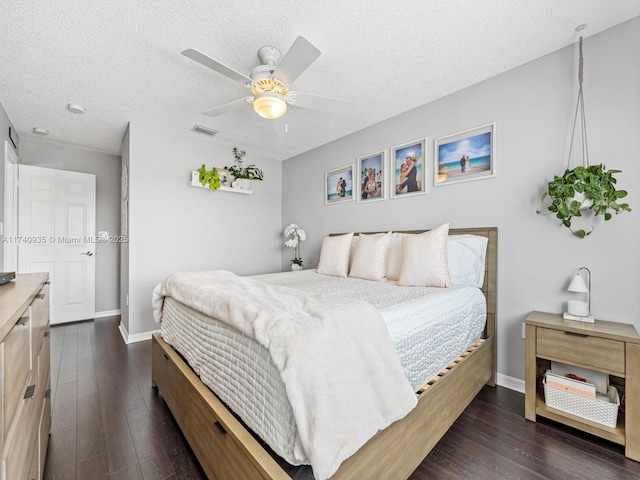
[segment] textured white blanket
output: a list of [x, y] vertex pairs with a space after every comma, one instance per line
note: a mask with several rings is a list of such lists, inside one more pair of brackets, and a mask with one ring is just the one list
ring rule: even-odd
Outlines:
[[175, 273], [154, 289], [152, 302], [156, 321], [161, 322], [163, 299], [167, 296], [232, 326], [248, 336], [255, 339], [269, 351], [283, 381], [292, 407], [302, 446], [318, 480], [323, 480], [331, 476], [345, 459], [352, 455], [377, 432], [405, 416], [418, 402], [405, 375], [380, 313], [369, 304], [351, 299], [306, 294], [295, 289], [266, 284], [257, 280], [238, 276], [226, 271]]

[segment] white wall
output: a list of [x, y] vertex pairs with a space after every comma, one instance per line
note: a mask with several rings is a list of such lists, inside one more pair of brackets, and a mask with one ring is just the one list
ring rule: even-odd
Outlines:
[[151, 299], [152, 288], [167, 276], [178, 271], [227, 269], [239, 274], [254, 274], [279, 271], [281, 262], [281, 218], [282, 162], [260, 156], [257, 152], [248, 151], [244, 163], [254, 163], [264, 171], [264, 181], [252, 181], [253, 195], [248, 195], [203, 189], [189, 186], [191, 172], [205, 163], [207, 167], [231, 165], [233, 161], [232, 146], [223, 147], [190, 132], [183, 134], [161, 130], [139, 122], [131, 122], [129, 126], [128, 150], [129, 174], [129, 287], [128, 334], [139, 335], [159, 328], [152, 318]]
[[[9, 141], [10, 148], [13, 148], [9, 139], [9, 127], [13, 128], [9, 118], [1, 104], [0, 105], [0, 222], [4, 222], [4, 202], [5, 178], [4, 171], [5, 167], [4, 162], [4, 156], [5, 154], [4, 149], [5, 141]], [[0, 271], [4, 271], [3, 259], [2, 248], [0, 248]]]
[[[524, 342], [521, 338], [521, 324], [531, 309], [562, 313], [566, 299], [575, 298], [565, 291], [570, 275], [580, 266], [589, 266], [593, 275], [592, 310], [598, 318], [635, 324], [640, 331], [640, 295], [636, 294], [640, 285], [640, 223], [637, 216], [640, 209], [640, 57], [637, 51], [640, 40], [640, 17], [619, 26], [585, 40], [585, 94], [591, 163], [605, 163], [607, 167], [621, 169], [618, 186], [629, 191], [628, 202], [635, 211], [618, 216], [606, 225], [599, 221], [592, 236], [582, 240], [574, 237], [552, 217], [536, 216], [540, 196], [551, 177], [565, 169], [577, 90], [577, 45], [571, 46], [513, 70], [284, 162], [283, 173], [283, 226], [294, 221], [308, 232], [302, 253], [307, 266], [317, 265], [322, 238], [330, 232], [430, 228], [449, 221], [452, 227], [499, 227], [498, 306], [499, 337], [498, 348], [498, 372], [512, 377], [524, 379]], [[429, 194], [366, 204], [346, 203], [324, 206], [324, 171], [354, 163], [359, 156], [423, 137], [428, 137]], [[433, 188], [433, 139], [492, 121], [497, 122], [497, 178]], [[292, 252], [283, 250], [282, 268], [289, 264]]]
[[[65, 144], [56, 143], [25, 136], [21, 138], [20, 160], [21, 164], [92, 174], [96, 175], [96, 236], [98, 231], [107, 231], [109, 235], [116, 236], [120, 234], [120, 169], [121, 157]], [[96, 312], [112, 312], [120, 309], [119, 281], [120, 277], [120, 245], [116, 243], [96, 243]]]

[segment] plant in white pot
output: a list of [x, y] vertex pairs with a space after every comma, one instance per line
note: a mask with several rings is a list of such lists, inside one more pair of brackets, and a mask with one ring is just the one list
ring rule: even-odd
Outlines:
[[[627, 203], [618, 203], [619, 200], [627, 196], [627, 191], [616, 189], [617, 180], [613, 175], [622, 172], [618, 170], [607, 170], [603, 164], [589, 165], [583, 90], [583, 70], [582, 37], [580, 37], [579, 52], [579, 85], [578, 96], [568, 160], [566, 170], [562, 176], [555, 175], [552, 181], [547, 184], [547, 189], [542, 196], [543, 203], [548, 196], [552, 203], [544, 207], [546, 211], [537, 210], [537, 214], [554, 214], [558, 220], [577, 237], [584, 238], [593, 232], [593, 226], [587, 231], [582, 228], [573, 230], [572, 222], [575, 217], [583, 217], [582, 211], [591, 212], [594, 216], [602, 215], [605, 221], [611, 220], [613, 213], [617, 214], [632, 211]], [[572, 149], [578, 118], [580, 112], [581, 128], [582, 166], [570, 168]]]
[[232, 187], [236, 188], [249, 189], [251, 180], [263, 180], [263, 172], [253, 164], [247, 165], [246, 168], [243, 164], [243, 159], [246, 154], [245, 150], [240, 150], [235, 147], [232, 150], [234, 157], [234, 165], [224, 168], [229, 170], [230, 174], [234, 176], [237, 181], [232, 182]]
[[291, 262], [291, 270], [301, 270], [303, 267], [303, 262], [300, 251], [300, 243], [306, 239], [306, 234], [304, 230], [300, 228], [297, 224], [292, 223], [284, 229], [285, 245], [290, 248], [294, 248], [294, 258]]
[[[548, 213], [553, 213], [576, 237], [583, 238], [593, 232], [593, 225], [589, 231], [582, 229], [572, 230], [572, 218], [583, 216], [581, 211], [586, 208], [595, 215], [602, 215], [605, 221], [611, 220], [613, 213], [617, 214], [632, 211], [627, 203], [618, 203], [619, 200], [627, 196], [627, 192], [623, 190], [617, 190], [615, 186], [617, 180], [613, 175], [620, 172], [620, 170], [607, 170], [603, 164], [580, 166], [571, 169], [567, 169], [562, 176], [556, 176], [548, 185], [547, 191], [543, 193], [542, 200], [549, 196], [552, 203], [546, 207]], [[539, 214], [544, 213], [538, 210]]]

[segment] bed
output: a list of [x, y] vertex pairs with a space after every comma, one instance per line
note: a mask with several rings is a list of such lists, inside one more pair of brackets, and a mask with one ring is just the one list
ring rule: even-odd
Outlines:
[[[394, 422], [376, 434], [341, 464], [331, 479], [368, 478], [373, 475], [385, 478], [406, 479], [433, 447], [485, 383], [494, 386], [495, 366], [497, 230], [493, 228], [481, 229], [454, 229], [448, 232], [452, 236], [469, 234], [486, 238], [487, 242], [482, 290], [485, 322], [465, 339], [463, 351], [429, 373], [427, 378], [418, 370], [411, 375], [410, 368], [405, 370], [418, 403], [403, 419]], [[152, 381], [162, 394], [208, 476], [212, 478], [259, 478], [271, 479], [310, 478], [308, 473], [289, 465], [273, 453], [234, 413], [227, 405], [238, 408], [231, 397], [218, 386], [218, 392], [226, 405], [201, 381], [201, 377], [211, 385], [202, 362], [190, 357], [190, 347], [176, 337], [176, 332], [209, 329], [206, 316], [172, 299], [165, 301], [167, 312], [177, 318], [164, 332], [153, 336]], [[261, 281], [273, 284], [305, 284], [314, 273], [308, 271], [290, 275], [262, 276]], [[384, 302], [384, 286], [373, 295], [381, 300], [379, 307], [389, 318], [394, 309]], [[275, 421], [287, 424], [289, 418], [285, 415]], [[452, 296], [458, 295], [460, 289], [449, 289]], [[263, 438], [265, 433], [248, 422]], [[283, 454], [277, 445], [278, 453], [290, 460], [290, 455]], [[248, 383], [259, 382], [260, 378], [250, 378]], [[339, 280], [336, 286], [330, 288], [344, 289]], [[415, 348], [408, 357], [416, 358]], [[175, 344], [179, 354], [167, 341]], [[389, 327], [393, 337], [394, 327]]]

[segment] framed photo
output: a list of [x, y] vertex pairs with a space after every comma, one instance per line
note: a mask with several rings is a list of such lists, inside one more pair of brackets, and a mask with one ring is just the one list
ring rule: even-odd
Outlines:
[[374, 153], [358, 158], [356, 165], [356, 198], [358, 203], [362, 203], [383, 200], [386, 198], [385, 186], [386, 168], [386, 150]]
[[456, 183], [495, 177], [495, 140], [496, 126], [494, 122], [450, 135], [436, 139], [434, 143], [434, 186], [446, 185]]
[[425, 152], [426, 138], [395, 147], [391, 150], [390, 169], [392, 177], [391, 192], [391, 198], [397, 198], [426, 193], [426, 171]]
[[19, 142], [18, 136], [15, 130], [11, 127], [9, 127], [9, 138], [15, 150], [16, 149], [18, 148], [18, 140]]
[[354, 190], [353, 179], [354, 165], [350, 165], [333, 170], [325, 172], [325, 205], [330, 205], [353, 200]]
[[217, 168], [218, 176], [219, 174], [220, 182], [221, 186], [227, 187], [231, 187], [231, 179], [229, 171], [225, 169], [221, 168]]

